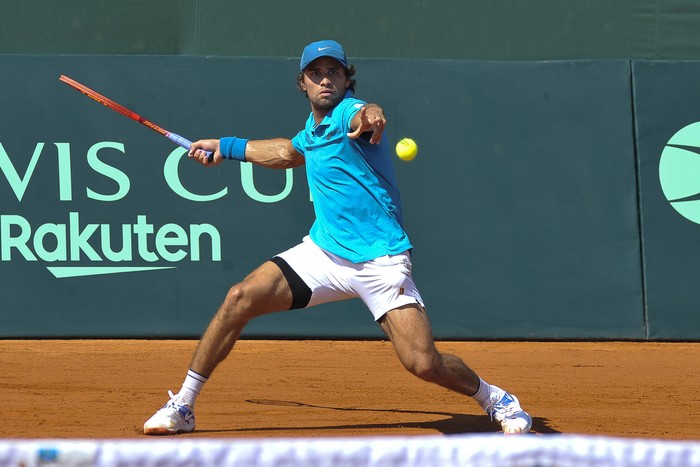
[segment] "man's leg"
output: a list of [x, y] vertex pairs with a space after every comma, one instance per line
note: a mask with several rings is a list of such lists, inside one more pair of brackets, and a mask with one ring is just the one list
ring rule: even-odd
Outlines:
[[459, 358], [453, 355], [439, 353], [435, 347], [432, 331], [427, 315], [423, 308], [416, 304], [404, 306], [391, 311], [384, 315], [379, 321], [380, 326], [390, 339], [402, 364], [412, 373], [420, 378], [472, 397], [479, 390], [480, 382], [480, 377]]
[[245, 325], [254, 317], [278, 311], [288, 310], [292, 303], [293, 295], [286, 278], [278, 266], [269, 260], [263, 264], [249, 275], [240, 283], [231, 287], [223, 303], [211, 321], [196, 347], [187, 376], [179, 393], [175, 395], [170, 392], [171, 400], [144, 423], [144, 434], [165, 435], [193, 431], [195, 427], [193, 411], [196, 397], [204, 384], [216, 367], [220, 363], [229, 355]]
[[501, 423], [504, 433], [527, 433], [531, 426], [531, 417], [522, 410], [517, 399], [496, 386], [490, 385], [483, 380], [459, 358], [453, 355], [440, 353], [435, 347], [432, 331], [427, 314], [419, 304], [401, 306], [390, 311], [379, 319], [379, 324], [391, 341], [401, 362], [407, 370], [420, 378], [474, 398], [488, 414]]
[[279, 267], [268, 260], [239, 283], [231, 288], [222, 304], [201, 338], [193, 355], [190, 368], [199, 374], [208, 378], [218, 364], [226, 358], [233, 348], [243, 328], [252, 318], [277, 311], [288, 310], [292, 302], [292, 293], [287, 281]]

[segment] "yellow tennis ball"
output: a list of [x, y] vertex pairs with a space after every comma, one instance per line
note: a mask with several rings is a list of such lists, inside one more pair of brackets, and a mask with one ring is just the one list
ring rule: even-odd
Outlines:
[[411, 161], [416, 157], [418, 149], [417, 145], [413, 139], [409, 138], [404, 138], [397, 143], [396, 148], [396, 153], [399, 158], [405, 161]]

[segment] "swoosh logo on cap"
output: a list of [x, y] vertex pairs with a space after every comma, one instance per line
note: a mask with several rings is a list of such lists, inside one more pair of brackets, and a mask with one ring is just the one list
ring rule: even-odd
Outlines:
[[318, 47], [318, 50], [319, 52], [327, 49], [329, 49], [332, 47]]

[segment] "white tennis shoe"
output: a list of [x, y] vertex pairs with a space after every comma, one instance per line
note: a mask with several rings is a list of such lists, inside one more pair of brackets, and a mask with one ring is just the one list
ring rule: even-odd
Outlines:
[[191, 407], [185, 403], [170, 391], [169, 392], [170, 400], [149, 419], [145, 422], [143, 430], [145, 435], [173, 435], [179, 433], [192, 432], [195, 428], [195, 422], [194, 413]]
[[492, 390], [489, 398], [483, 407], [488, 415], [500, 423], [504, 434], [513, 434], [528, 433], [532, 425], [532, 418], [521, 407], [517, 398], [496, 386], [491, 386]]

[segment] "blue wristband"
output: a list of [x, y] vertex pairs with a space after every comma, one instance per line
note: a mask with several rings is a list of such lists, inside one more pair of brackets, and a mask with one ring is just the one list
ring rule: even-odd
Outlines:
[[242, 162], [246, 162], [245, 152], [248, 139], [233, 137], [220, 138], [219, 150], [223, 157], [230, 160], [237, 160]]

